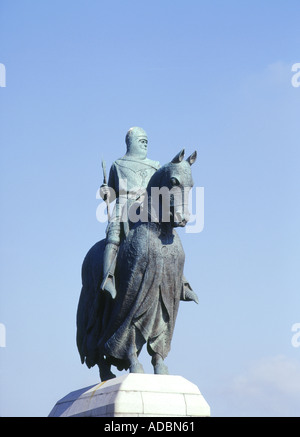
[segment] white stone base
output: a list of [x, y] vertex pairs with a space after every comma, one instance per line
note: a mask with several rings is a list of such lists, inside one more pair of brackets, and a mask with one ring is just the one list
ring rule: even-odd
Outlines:
[[210, 416], [210, 408], [196, 385], [190, 382], [181, 376], [167, 375], [137, 374], [130, 373], [98, 384], [94, 386], [88, 387], [72, 392], [57, 402], [48, 417], [145, 417], [206, 417]]

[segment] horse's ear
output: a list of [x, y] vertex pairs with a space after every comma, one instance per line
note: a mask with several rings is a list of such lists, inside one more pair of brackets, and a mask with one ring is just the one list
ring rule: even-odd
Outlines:
[[185, 152], [185, 149], [182, 149], [173, 159], [171, 162], [174, 163], [179, 163], [183, 160]]
[[196, 161], [197, 157], [197, 151], [194, 151], [187, 159], [188, 163], [191, 165]]

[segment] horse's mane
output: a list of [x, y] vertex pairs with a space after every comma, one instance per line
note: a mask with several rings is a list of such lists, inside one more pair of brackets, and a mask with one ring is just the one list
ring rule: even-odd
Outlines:
[[151, 188], [156, 187], [160, 188], [163, 186], [169, 186], [169, 179], [172, 175], [176, 176], [176, 173], [187, 176], [184, 182], [191, 186], [193, 185], [190, 168], [191, 165], [188, 160], [181, 160], [183, 161], [175, 162], [172, 161], [164, 165], [157, 170], [151, 177], [147, 186], [147, 192], [148, 196], [151, 195]]
[[168, 164], [166, 164], [164, 165], [158, 169], [156, 171], [152, 176], [149, 181], [147, 187], [147, 192], [148, 196], [151, 195], [151, 188], [154, 187], [161, 187], [161, 181], [165, 168]]

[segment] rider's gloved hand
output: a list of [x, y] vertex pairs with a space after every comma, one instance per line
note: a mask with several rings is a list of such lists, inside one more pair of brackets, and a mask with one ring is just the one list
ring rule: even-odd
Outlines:
[[110, 190], [107, 184], [102, 184], [99, 191], [100, 191], [100, 195], [101, 197], [104, 201], [109, 200], [110, 194]]

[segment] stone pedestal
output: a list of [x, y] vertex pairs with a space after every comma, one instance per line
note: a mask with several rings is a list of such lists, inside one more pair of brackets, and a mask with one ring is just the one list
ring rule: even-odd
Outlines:
[[210, 408], [196, 385], [181, 376], [169, 375], [135, 374], [131, 373], [88, 387], [72, 392], [57, 402], [48, 417], [148, 417], [206, 417], [210, 416]]

